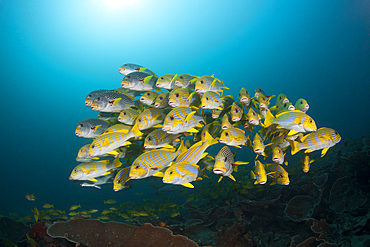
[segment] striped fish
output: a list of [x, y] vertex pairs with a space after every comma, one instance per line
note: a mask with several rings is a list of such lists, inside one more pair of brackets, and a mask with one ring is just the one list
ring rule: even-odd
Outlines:
[[239, 93], [240, 102], [241, 104], [246, 106], [247, 107], [248, 107], [251, 101], [251, 98], [247, 90], [243, 87], [242, 87]]
[[226, 89], [230, 89], [226, 87], [223, 82], [216, 78], [215, 79], [213, 75], [211, 76], [203, 76], [199, 77], [195, 83], [195, 92], [197, 92], [199, 94], [203, 94], [209, 91], [221, 92], [223, 88]]
[[250, 108], [249, 109], [246, 116], [247, 116], [247, 117], [249, 124], [254, 125], [260, 125], [261, 116], [260, 116], [254, 109]]
[[154, 106], [156, 108], [168, 108], [169, 106], [168, 104], [169, 92], [165, 92], [159, 95], [158, 96], [155, 101]]
[[191, 188], [195, 187], [190, 183], [197, 180], [201, 180], [199, 166], [194, 164], [179, 162], [181, 163], [176, 163], [170, 166], [165, 172], [163, 178], [163, 183], [172, 184], [176, 184], [181, 185], [185, 187]]
[[112, 91], [108, 91], [101, 94], [93, 100], [92, 104], [91, 105], [91, 109], [95, 111], [108, 112], [119, 112], [130, 107], [138, 107], [138, 103], [133, 101], [130, 97], [122, 93], [120, 93]]
[[248, 144], [251, 148], [251, 150], [257, 154], [256, 158], [256, 160], [259, 155], [267, 156], [266, 155], [264, 151], [265, 151], [265, 147], [271, 145], [272, 143], [265, 145], [264, 144], [262, 139], [258, 133], [256, 133], [253, 140], [253, 144], [249, 139]]
[[78, 122], [75, 132], [76, 136], [85, 138], [89, 138], [92, 139], [97, 137], [103, 133], [111, 125], [105, 121], [98, 119], [89, 118]]
[[85, 100], [85, 105], [89, 107], [91, 107], [91, 105], [93, 101], [97, 96], [98, 98], [98, 95], [102, 94], [102, 93], [110, 91], [109, 89], [98, 89], [93, 91], [88, 94]]
[[92, 143], [89, 150], [89, 155], [93, 157], [96, 156], [100, 156], [108, 153], [123, 145], [127, 145], [131, 144], [128, 140], [133, 137], [135, 137], [143, 135], [143, 133], [141, 133], [136, 125], [134, 125], [130, 131], [129, 133], [119, 132], [114, 132], [99, 136]]
[[156, 83], [156, 86], [159, 88], [163, 88], [169, 90], [171, 90], [175, 88], [175, 81], [177, 77], [177, 75], [173, 74], [166, 74], [159, 77]]
[[194, 110], [193, 108], [189, 107], [176, 107], [168, 113], [164, 121], [162, 130], [163, 130], [170, 134], [176, 134], [186, 132], [199, 132], [193, 127], [199, 126], [200, 122], [204, 121], [202, 116], [199, 114], [198, 109]]
[[272, 161], [276, 163], [281, 165], [281, 164], [285, 163], [283, 164], [287, 165], [287, 161], [284, 162], [285, 158], [285, 154], [284, 153], [280, 147], [281, 146], [277, 145], [272, 149]]
[[223, 131], [219, 140], [220, 143], [223, 143], [230, 146], [234, 146], [240, 148], [242, 147], [239, 145], [246, 145], [246, 143], [249, 139], [249, 136], [246, 136], [244, 131], [238, 128], [232, 127], [224, 130]]
[[134, 125], [135, 120], [136, 118], [140, 113], [140, 112], [131, 108], [129, 108], [122, 111], [121, 111], [117, 119], [120, 122], [129, 125]]
[[216, 174], [221, 175], [218, 181], [219, 183], [223, 177], [226, 176], [233, 180], [233, 181], [237, 181], [236, 180], [231, 174], [233, 171], [237, 171], [237, 165], [247, 164], [250, 162], [239, 162], [241, 161], [234, 162], [234, 154], [233, 154], [228, 146], [224, 146], [218, 153], [215, 157], [215, 161], [213, 171]]
[[217, 92], [212, 91], [208, 91], [204, 93], [201, 99], [201, 108], [204, 109], [216, 109], [223, 110], [222, 104], [224, 103], [224, 98]]
[[87, 144], [85, 145], [80, 148], [76, 158], [76, 161], [80, 162], [91, 161], [92, 159], [92, 158], [89, 154], [88, 152], [90, 147], [90, 144]]
[[159, 94], [159, 93], [152, 91], [148, 91], [150, 92], [145, 92], [140, 98], [140, 102], [150, 107], [153, 106], [156, 98]]
[[121, 162], [120, 162], [118, 157], [112, 162], [108, 161], [110, 160], [95, 161], [91, 161], [85, 162], [75, 167], [72, 172], [69, 178], [69, 180], [88, 180], [96, 182], [94, 178], [110, 174], [112, 171], [121, 166]]
[[168, 103], [171, 107], [188, 106], [193, 106], [198, 107], [200, 103], [200, 101], [199, 96], [194, 92], [193, 94], [189, 89], [185, 88], [179, 88], [172, 90], [169, 95], [169, 99]]
[[153, 127], [158, 124], [161, 124], [164, 120], [166, 116], [166, 115], [163, 110], [164, 109], [152, 108], [146, 108], [143, 112], [139, 114], [135, 120], [135, 124], [138, 126], [139, 130], [145, 130]]
[[207, 131], [205, 134], [205, 141], [200, 141], [191, 146], [190, 148], [180, 154], [177, 158], [175, 162], [176, 163], [186, 163], [197, 164], [199, 161], [201, 159], [207, 155], [208, 154], [204, 151], [210, 146], [218, 143], [216, 139], [214, 139]]
[[140, 179], [152, 176], [156, 173], [160, 171], [169, 166], [172, 161], [180, 154], [183, 147], [182, 144], [176, 152], [172, 150], [166, 149], [159, 149], [153, 150], [143, 153], [137, 157], [131, 166], [129, 176], [132, 179]]
[[142, 72], [132, 72], [124, 77], [121, 83], [121, 87], [137, 91], [152, 91], [150, 90], [163, 91], [156, 87], [156, 83], [158, 79], [158, 77], [154, 75], [149, 75], [148, 73]]
[[129, 176], [130, 168], [130, 166], [122, 169], [118, 172], [114, 178], [113, 183], [113, 189], [114, 191], [118, 191], [128, 187], [131, 182], [131, 180]]
[[176, 77], [175, 84], [177, 87], [186, 88], [194, 88], [196, 80], [200, 77], [196, 76], [193, 76], [189, 74], [181, 74]]
[[221, 128], [224, 130], [228, 128], [232, 127], [234, 126], [230, 123], [229, 119], [229, 115], [226, 113], [222, 118], [221, 124]]
[[311, 161], [308, 153], [306, 153], [305, 152], [304, 157], [305, 158], [301, 159], [302, 163], [302, 169], [304, 173], [308, 173], [310, 168], [310, 164], [314, 162], [315, 161], [314, 159], [312, 160]]
[[322, 150], [321, 155], [322, 158], [325, 155], [329, 148], [335, 145], [340, 142], [341, 138], [341, 137], [338, 133], [338, 132], [330, 128], [323, 127], [314, 132], [308, 134], [301, 138], [300, 142], [292, 141], [288, 140], [290, 143], [292, 148], [291, 150], [291, 154], [293, 155], [299, 151], [303, 149], [306, 149], [305, 153], [309, 153], [318, 150]]
[[228, 112], [229, 112], [229, 107], [231, 107], [231, 106], [234, 101], [233, 97], [228, 95], [224, 97], [224, 101], [222, 105], [219, 107], [223, 109], [212, 109], [212, 118], [215, 119], [221, 117]]
[[155, 75], [156, 74], [152, 71], [140, 65], [129, 63], [123, 65], [118, 69], [119, 73], [123, 75], [127, 75], [133, 72], [144, 72], [151, 75]]
[[93, 187], [98, 189], [102, 189], [101, 188], [100, 184], [101, 185], [108, 183], [112, 183], [113, 180], [115, 175], [116, 175], [116, 173], [115, 171], [107, 175], [94, 178], [98, 181], [95, 181], [95, 182], [87, 180], [80, 184], [80, 186], [85, 187]]
[[280, 114], [287, 111], [291, 111], [296, 110], [295, 107], [296, 106], [293, 106], [292, 102], [286, 102], [284, 103], [283, 103], [280, 109], [277, 113], [278, 114]]
[[242, 107], [237, 104], [239, 103], [234, 102], [231, 107], [230, 113], [231, 115], [231, 119], [233, 122], [237, 122], [241, 120], [243, 116], [243, 109]]
[[144, 148], [148, 149], [151, 148], [160, 148], [164, 147], [168, 148], [172, 148], [172, 146], [170, 146], [170, 143], [176, 142], [174, 141], [179, 138], [183, 134], [173, 134], [175, 135], [169, 134], [161, 129], [157, 129], [148, 134], [145, 139], [144, 144]]
[[302, 98], [301, 98], [297, 100], [294, 106], [296, 108], [294, 109], [300, 110], [305, 113], [308, 111], [309, 107], [309, 106], [306, 100]]
[[[265, 167], [259, 160], [255, 160], [254, 173], [252, 170], [251, 173], [251, 177], [256, 180], [254, 183], [255, 184], [265, 184], [267, 181], [267, 174], [265, 168]], [[269, 175], [272, 174], [271, 172]]]
[[127, 133], [131, 130], [132, 126], [127, 125], [123, 124], [115, 124], [111, 126], [104, 131], [103, 135], [110, 133], [116, 132], [120, 132]]
[[264, 123], [264, 127], [268, 127], [272, 124], [276, 124], [279, 126], [278, 127], [286, 129], [291, 131], [287, 135], [292, 135], [297, 133], [298, 132], [307, 132], [316, 131], [317, 128], [315, 122], [311, 117], [299, 110], [287, 111], [280, 114], [277, 114], [275, 118], [268, 109], [266, 116], [265, 122]]
[[218, 136], [221, 130], [221, 126], [218, 121], [214, 121], [204, 126], [200, 134], [200, 141], [201, 139], [204, 143], [207, 131], [212, 137], [214, 137]]
[[273, 164], [267, 164], [266, 172], [272, 177], [274, 181], [269, 185], [273, 185], [276, 184], [283, 185], [289, 185], [289, 183], [290, 183], [288, 174], [283, 167], [277, 164], [271, 163]]

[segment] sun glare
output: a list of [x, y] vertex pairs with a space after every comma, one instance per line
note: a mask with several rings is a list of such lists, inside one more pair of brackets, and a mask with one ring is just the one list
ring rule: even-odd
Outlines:
[[137, 0], [103, 0], [103, 1], [108, 7], [116, 9], [121, 8], [127, 6], [131, 6], [136, 4], [137, 2]]

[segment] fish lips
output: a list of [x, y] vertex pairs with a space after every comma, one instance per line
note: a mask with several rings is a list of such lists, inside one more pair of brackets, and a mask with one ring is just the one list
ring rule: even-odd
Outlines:
[[226, 171], [226, 169], [218, 168], [214, 168], [213, 171], [215, 174], [221, 175], [225, 173]]

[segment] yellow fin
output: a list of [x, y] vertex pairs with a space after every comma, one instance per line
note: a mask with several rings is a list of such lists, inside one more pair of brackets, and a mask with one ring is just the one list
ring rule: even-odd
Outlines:
[[251, 172], [251, 177], [254, 179], [256, 179], [256, 176], [252, 170]]
[[223, 176], [220, 176], [219, 180], [217, 181], [220, 182], [222, 180]]
[[164, 175], [164, 173], [162, 172], [157, 172], [155, 173], [151, 176], [159, 177], [163, 177]]
[[109, 139], [107, 138], [105, 138], [103, 145], [104, 147], [108, 147], [110, 143]]
[[134, 132], [134, 136], [137, 137], [138, 136], [142, 136], [143, 134], [139, 129], [136, 123], [131, 129], [130, 132]]
[[118, 104], [122, 99], [123, 98], [117, 98], [113, 100], [113, 104], [114, 106]]
[[184, 183], [186, 184], [182, 184], [182, 186], [189, 188], [194, 188], [194, 186], [190, 183]]
[[236, 182], [236, 179], [230, 174], [228, 177], [234, 181]]
[[273, 181], [274, 182], [271, 182], [270, 186], [273, 185], [275, 185], [277, 183]]
[[152, 78], [154, 76], [152, 75], [148, 76], [143, 79], [143, 84], [148, 84]]
[[288, 133], [288, 136], [294, 135], [298, 133], [298, 131], [292, 130], [291, 129]]
[[324, 135], [320, 137], [326, 141], [331, 141], [331, 140], [328, 136]]
[[324, 148], [321, 153], [321, 158], [325, 155], [329, 148], [328, 146], [328, 148]]
[[93, 178], [89, 179], [88, 180], [88, 181], [95, 182], [97, 182], [97, 179]]
[[172, 146], [168, 144], [167, 144], [162, 147], [167, 148], [173, 149], [173, 146]]
[[127, 146], [133, 144], [129, 141], [126, 141], [123, 145], [123, 146]]
[[242, 147], [238, 145], [233, 146], [241, 149]]
[[190, 129], [186, 131], [188, 132], [195, 133], [199, 132], [197, 129], [193, 128]]
[[196, 112], [194, 111], [193, 111], [186, 117], [185, 122], [188, 122], [189, 123], [191, 119]]

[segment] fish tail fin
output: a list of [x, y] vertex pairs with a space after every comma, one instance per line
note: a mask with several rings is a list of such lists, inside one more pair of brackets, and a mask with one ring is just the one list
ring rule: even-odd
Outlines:
[[132, 131], [135, 137], [140, 136], [144, 135], [143, 134], [139, 129], [137, 125], [136, 123], [132, 128], [131, 131], [131, 133]]
[[291, 155], [293, 155], [297, 153], [299, 151], [300, 151], [299, 147], [297, 147], [298, 142], [294, 141], [288, 139], [289, 144], [290, 142], [291, 150]]
[[117, 168], [121, 166], [122, 164], [119, 160], [119, 156], [117, 155], [113, 162], [114, 167]]
[[205, 136], [205, 141], [208, 141], [209, 142], [209, 146], [213, 145], [218, 143], [218, 140], [217, 139], [212, 137], [209, 133], [210, 132], [206, 131]]
[[181, 141], [181, 143], [178, 149], [177, 148], [177, 152], [181, 153], [186, 151], [187, 150], [185, 146], [184, 141]]
[[271, 125], [272, 124], [271, 120], [275, 118], [272, 114], [270, 110], [267, 110], [266, 115], [266, 117], [263, 125], [264, 125], [265, 128]]

